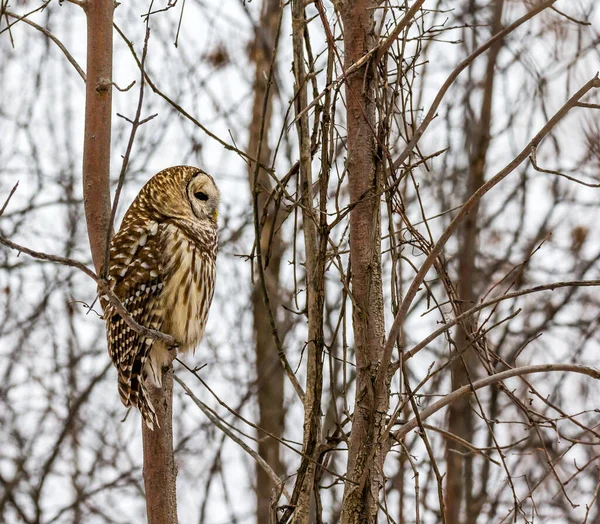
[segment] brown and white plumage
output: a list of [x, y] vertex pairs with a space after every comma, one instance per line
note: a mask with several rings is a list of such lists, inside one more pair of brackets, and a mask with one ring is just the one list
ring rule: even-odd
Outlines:
[[[214, 291], [219, 193], [212, 177], [195, 167], [177, 166], [161, 171], [144, 186], [126, 213], [120, 229], [111, 242], [108, 280], [114, 291], [134, 320], [144, 327], [155, 329], [172, 336], [179, 344], [177, 350], [185, 352], [194, 349], [203, 336]], [[158, 388], [162, 385], [162, 368], [170, 361], [169, 350], [163, 342], [140, 336], [128, 326], [111, 305], [104, 301], [109, 354], [118, 371], [118, 388], [123, 405], [138, 407], [147, 425], [152, 428], [156, 422], [156, 416], [148, 395], [145, 379]]]

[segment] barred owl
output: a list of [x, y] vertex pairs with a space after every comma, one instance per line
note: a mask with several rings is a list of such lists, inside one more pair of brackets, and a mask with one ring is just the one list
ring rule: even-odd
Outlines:
[[[145, 327], [155, 329], [172, 336], [178, 343], [178, 351], [193, 351], [203, 336], [214, 289], [217, 248], [217, 224], [219, 192], [212, 177], [197, 168], [186, 166], [178, 166], [162, 170], [146, 183], [127, 211], [119, 231], [111, 241], [108, 280], [114, 292], [135, 321]], [[118, 389], [123, 405], [138, 407], [147, 426], [152, 429], [157, 422], [155, 411], [148, 394], [146, 379], [157, 388], [162, 386], [162, 368], [170, 362], [169, 349], [163, 342], [141, 336], [130, 328], [104, 297], [104, 302], [109, 354], [118, 371]]]

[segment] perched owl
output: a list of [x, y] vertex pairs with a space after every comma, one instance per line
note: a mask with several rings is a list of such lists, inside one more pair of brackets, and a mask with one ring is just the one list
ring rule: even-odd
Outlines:
[[[179, 166], [162, 170], [146, 183], [127, 211], [119, 231], [111, 241], [108, 280], [114, 292], [131, 315], [140, 325], [171, 335], [179, 344], [177, 351], [192, 351], [202, 339], [214, 291], [219, 193], [212, 177], [195, 167]], [[147, 426], [152, 429], [157, 422], [155, 412], [147, 392], [146, 379], [161, 388], [162, 369], [169, 361], [169, 350], [163, 342], [141, 336], [131, 329], [109, 303], [103, 299], [104, 317], [106, 321], [109, 354], [118, 371], [118, 389], [123, 405], [138, 407]]]

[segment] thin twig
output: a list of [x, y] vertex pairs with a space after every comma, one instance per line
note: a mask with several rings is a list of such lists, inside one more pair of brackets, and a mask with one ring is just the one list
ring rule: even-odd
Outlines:
[[547, 0], [535, 7], [525, 15], [496, 34], [467, 57], [455, 68], [446, 80], [438, 92], [427, 114], [402, 152], [394, 162], [393, 167], [395, 169], [399, 168], [408, 157], [433, 119], [437, 114], [437, 110], [449, 88], [460, 74], [464, 70], [478, 57], [489, 49], [497, 42], [526, 22], [555, 3], [558, 0]]
[[566, 287], [585, 287], [600, 286], [600, 280], [589, 280], [587, 281], [573, 281], [557, 282], [550, 284], [541, 285], [530, 288], [520, 290], [497, 297], [477, 305], [457, 316], [429, 335], [424, 339], [409, 350], [404, 353], [404, 359], [408, 360], [442, 334], [463, 320], [473, 315], [479, 311], [500, 302], [521, 296], [544, 291], [552, 291], [555, 289]]
[[[15, 13], [8, 11], [3, 12], [8, 16], [17, 19], [17, 21], [22, 21], [41, 32], [57, 45], [67, 59], [73, 66], [84, 82], [86, 82], [86, 76], [83, 70], [61, 41], [52, 33], [50, 31], [27, 18], [28, 14], [21, 16]], [[48, 1], [42, 8], [49, 3]]]
[[12, 189], [9, 194], [5, 202], [0, 210], [0, 216], [2, 216], [5, 210], [16, 190], [19, 184], [19, 182], [17, 182]]
[[[588, 187], [592, 188], [596, 188], [600, 187], [600, 184], [587, 183], [576, 178], [555, 170], [550, 170], [539, 167], [536, 156], [537, 154], [537, 147], [533, 146], [531, 151], [530, 158], [531, 163], [535, 170], [542, 173], [553, 174], [567, 179], [578, 184]], [[576, 105], [579, 107], [587, 107], [580, 103]], [[589, 108], [589, 104], [587, 105]]]
[[[512, 369], [489, 376], [472, 383], [464, 386], [448, 394], [438, 401], [424, 409], [419, 414], [420, 420], [425, 420], [443, 408], [451, 404], [459, 399], [472, 393], [484, 387], [502, 382], [509, 378], [538, 373], [543, 373], [555, 371], [562, 371], [586, 375], [595, 379], [600, 379], [600, 371], [590, 367], [572, 364], [553, 363], [555, 364], [548, 364], [525, 366]], [[393, 436], [394, 439], [399, 440], [403, 438], [411, 431], [418, 427], [419, 423], [416, 417], [414, 417], [401, 427]]]
[[[275, 472], [261, 456], [230, 430], [216, 417], [213, 414], [206, 404], [199, 400], [185, 383], [175, 375], [174, 380], [183, 388], [186, 393], [198, 407], [207, 417], [210, 421], [251, 456], [266, 473], [277, 487], [282, 486], [285, 482], [279, 478]], [[290, 498], [290, 494], [283, 486], [283, 492], [288, 501]]]

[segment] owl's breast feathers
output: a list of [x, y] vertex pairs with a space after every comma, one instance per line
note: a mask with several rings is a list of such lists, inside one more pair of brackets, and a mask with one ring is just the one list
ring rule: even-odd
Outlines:
[[162, 298], [162, 302], [165, 313], [164, 331], [174, 337], [181, 345], [178, 349], [184, 352], [194, 348], [203, 336], [214, 291], [216, 253], [211, 249], [207, 249], [210, 245], [196, 232], [192, 235], [184, 229], [173, 224], [169, 224], [165, 230], [166, 242], [166, 251], [169, 255], [169, 259], [165, 265], [165, 286]]

